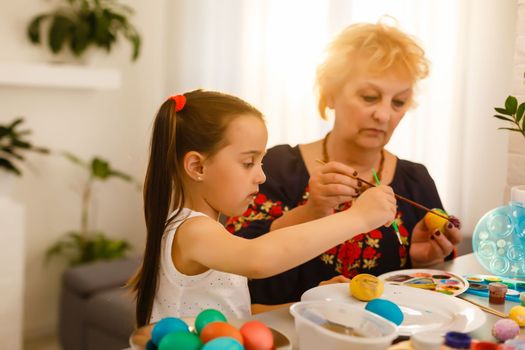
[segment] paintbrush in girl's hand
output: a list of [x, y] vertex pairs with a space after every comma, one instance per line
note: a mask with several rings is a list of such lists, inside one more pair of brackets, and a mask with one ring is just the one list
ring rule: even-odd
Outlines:
[[[447, 220], [447, 221], [451, 221], [451, 218], [444, 215], [423, 205], [409, 199], [400, 195], [394, 193], [394, 194], [396, 198], [412, 205], [418, 208], [431, 213]], [[375, 187], [376, 185], [356, 176], [350, 176], [353, 178], [371, 187]], [[323, 161], [318, 159], [316, 161], [321, 164], [324, 165], [327, 163]]]

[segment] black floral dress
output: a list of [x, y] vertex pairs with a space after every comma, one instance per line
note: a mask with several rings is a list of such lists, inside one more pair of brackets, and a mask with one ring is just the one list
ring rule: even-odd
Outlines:
[[[392, 227], [382, 227], [369, 232], [359, 234], [346, 242], [330, 249], [319, 256], [295, 268], [269, 278], [249, 280], [249, 284], [252, 303], [269, 304], [279, 304], [300, 300], [302, 293], [323, 281], [340, 274], [349, 277], [362, 273], [377, 275], [394, 270], [411, 267], [408, 254], [411, 233], [414, 226], [426, 213], [402, 201], [397, 201], [398, 209], [396, 219], [403, 243], [401, 246]], [[288, 145], [279, 145], [270, 149], [263, 160], [263, 168], [268, 180], [260, 186], [260, 191], [242, 216], [230, 218], [225, 226], [232, 233], [247, 238], [255, 238], [268, 232], [272, 221], [280, 217], [285, 212], [305, 203], [308, 199], [309, 193], [308, 188], [309, 174], [297, 146], [292, 148]], [[434, 182], [423, 165], [404, 160], [398, 159], [393, 179], [390, 185], [397, 194], [409, 198], [430, 208], [443, 208]], [[351, 206], [350, 202], [338, 209], [343, 210]]]

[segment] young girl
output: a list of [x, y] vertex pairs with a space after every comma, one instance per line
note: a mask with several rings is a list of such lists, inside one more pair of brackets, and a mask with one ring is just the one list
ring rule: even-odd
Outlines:
[[[232, 235], [218, 221], [219, 215], [236, 216], [242, 214], [258, 191], [258, 186], [265, 181], [261, 160], [265, 152], [267, 133], [262, 114], [252, 106], [236, 97], [216, 92], [198, 90], [171, 97], [162, 104], [154, 122], [150, 158], [145, 183], [144, 195], [147, 241], [142, 265], [131, 283], [137, 294], [136, 320], [139, 327], [168, 316], [195, 316], [205, 308], [219, 309], [228, 317], [241, 318], [250, 316], [250, 298], [246, 278], [263, 278], [285, 271], [362, 232], [366, 232], [393, 220], [397, 202], [390, 187], [380, 186], [364, 192], [350, 209], [318, 220], [273, 231], [252, 241]], [[334, 163], [337, 175], [353, 186], [353, 169]]]

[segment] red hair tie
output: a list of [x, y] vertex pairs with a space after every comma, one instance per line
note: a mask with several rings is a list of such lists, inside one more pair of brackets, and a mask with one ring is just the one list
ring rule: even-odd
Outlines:
[[186, 97], [183, 95], [175, 95], [170, 97], [171, 100], [175, 101], [175, 111], [177, 112], [181, 111], [184, 107], [186, 103]]

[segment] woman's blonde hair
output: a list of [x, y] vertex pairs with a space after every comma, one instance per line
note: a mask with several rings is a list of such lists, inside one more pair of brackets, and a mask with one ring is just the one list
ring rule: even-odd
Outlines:
[[327, 47], [325, 60], [317, 67], [316, 84], [318, 95], [318, 109], [322, 118], [327, 120], [326, 111], [329, 98], [333, 93], [342, 88], [344, 84], [357, 67], [357, 60], [364, 61], [366, 69], [369, 73], [378, 75], [393, 68], [402, 70], [414, 84], [428, 75], [429, 69], [429, 62], [425, 56], [425, 52], [415, 39], [395, 27], [380, 22], [376, 24], [366, 23], [359, 23], [348, 26]]

